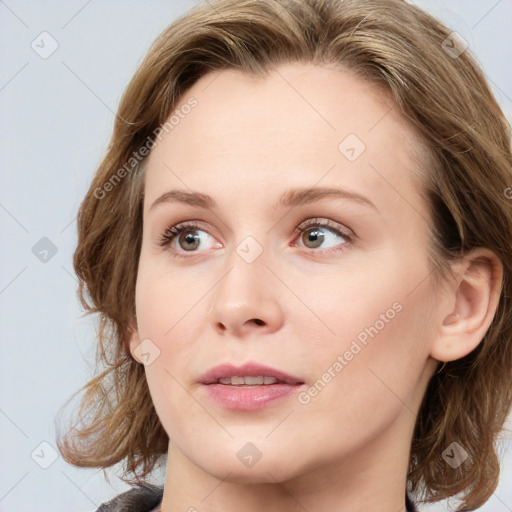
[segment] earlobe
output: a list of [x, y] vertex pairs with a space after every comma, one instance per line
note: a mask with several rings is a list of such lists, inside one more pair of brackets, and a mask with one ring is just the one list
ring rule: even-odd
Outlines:
[[462, 358], [474, 350], [481, 342], [491, 323], [497, 308], [501, 291], [503, 272], [503, 268], [500, 260], [492, 251], [482, 248], [477, 248], [455, 264], [453, 269], [457, 278], [447, 287], [449, 293], [444, 302], [448, 305], [446, 309], [440, 312], [440, 321], [437, 331], [437, 335], [431, 346], [430, 356], [436, 360], [446, 362]]
[[140, 346], [141, 342], [137, 327], [135, 323], [131, 323], [129, 328], [130, 332], [128, 342], [128, 346], [130, 353], [134, 360], [138, 363], [143, 364], [139, 357], [137, 357], [137, 353], [135, 349]]

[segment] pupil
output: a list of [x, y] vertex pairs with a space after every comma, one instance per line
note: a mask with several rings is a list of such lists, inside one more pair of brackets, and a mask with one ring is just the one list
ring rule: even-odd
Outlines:
[[199, 238], [196, 234], [192, 234], [196, 232], [188, 232], [184, 237], [185, 244], [190, 244], [193, 246], [191, 247], [182, 247], [186, 250], [191, 250], [196, 249], [199, 245]]
[[324, 237], [323, 233], [316, 228], [312, 228], [310, 232], [306, 231], [307, 236], [305, 242], [306, 246], [311, 247], [316, 247], [320, 246], [323, 241]]

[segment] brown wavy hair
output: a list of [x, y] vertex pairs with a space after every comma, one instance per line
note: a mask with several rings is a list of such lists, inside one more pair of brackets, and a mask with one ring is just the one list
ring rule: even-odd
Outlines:
[[[401, 0], [221, 0], [198, 6], [176, 20], [156, 39], [121, 98], [111, 142], [78, 212], [78, 241], [73, 265], [79, 280], [79, 297], [87, 313], [99, 313], [97, 375], [71, 398], [84, 391], [79, 410], [62, 435], [58, 430], [57, 444], [64, 459], [75, 466], [107, 468], [123, 461], [123, 481], [132, 483], [145, 480], [167, 452], [168, 437], [154, 409], [142, 366], [133, 359], [128, 348], [130, 326], [135, 324], [135, 288], [141, 240], [144, 185], [142, 147], [153, 140], [189, 87], [207, 72], [231, 69], [261, 77], [280, 64], [290, 62], [342, 65], [387, 91], [414, 128], [419, 131], [428, 151], [428, 163], [421, 187], [432, 217], [430, 260], [435, 277], [442, 279], [451, 263], [479, 246], [489, 248], [502, 260], [504, 277], [499, 304], [491, 325], [479, 346], [464, 358], [453, 361], [431, 379], [418, 415], [410, 453], [409, 488], [426, 501], [436, 501], [461, 493], [462, 510], [475, 510], [491, 496], [499, 480], [497, 442], [511, 406], [512, 396], [512, 202], [512, 164], [510, 128], [481, 71], [468, 50], [456, 57], [446, 51], [446, 42], [452, 31], [424, 11]], [[447, 466], [441, 454], [455, 439], [469, 454], [467, 461], [456, 469]]]

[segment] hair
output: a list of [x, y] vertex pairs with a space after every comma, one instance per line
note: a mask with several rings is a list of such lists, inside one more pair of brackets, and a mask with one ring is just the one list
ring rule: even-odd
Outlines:
[[[386, 91], [426, 146], [428, 158], [421, 189], [431, 216], [431, 260], [433, 275], [441, 280], [454, 262], [478, 247], [487, 247], [501, 259], [504, 274], [498, 306], [491, 324], [479, 346], [467, 356], [448, 363], [443, 371], [432, 376], [418, 414], [410, 452], [408, 488], [430, 502], [461, 494], [462, 510], [475, 510], [489, 498], [499, 482], [498, 438], [510, 410], [512, 399], [512, 257], [512, 206], [506, 192], [512, 184], [512, 162], [510, 128], [481, 70], [468, 50], [455, 57], [443, 48], [452, 31], [426, 12], [401, 0], [222, 0], [197, 6], [166, 28], [157, 38], [131, 80], [121, 100], [110, 143], [77, 214], [78, 240], [73, 266], [79, 279], [78, 295], [87, 314], [99, 313], [97, 360], [98, 374], [74, 395], [84, 391], [79, 412], [65, 435], [58, 434], [57, 444], [64, 459], [75, 466], [107, 468], [123, 461], [125, 482], [143, 482], [168, 450], [168, 436], [155, 411], [146, 381], [144, 367], [131, 357], [128, 343], [135, 317], [135, 290], [142, 232], [142, 207], [144, 194], [143, 151], [159, 132], [188, 88], [208, 72], [232, 69], [262, 78], [280, 64], [293, 62], [343, 66]], [[457, 469], [450, 468], [442, 458], [443, 451], [456, 440], [470, 455]]]

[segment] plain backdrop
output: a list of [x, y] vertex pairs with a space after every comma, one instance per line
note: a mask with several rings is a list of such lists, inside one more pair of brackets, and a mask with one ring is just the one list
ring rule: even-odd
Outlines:
[[[79, 0], [70, 1], [0, 0], [1, 67], [0, 74], [1, 148], [0, 228], [2, 234], [0, 276], [0, 323], [2, 334], [2, 355], [0, 359], [0, 512], [92, 512], [104, 501], [128, 487], [113, 476], [112, 485], [107, 484], [101, 471], [79, 469], [66, 464], [55, 450], [54, 418], [61, 405], [93, 375], [95, 323], [92, 317], [83, 317], [76, 295], [76, 280], [72, 268], [72, 256], [76, 242], [76, 211], [107, 145], [121, 94], [152, 41], [173, 20], [198, 2], [191, 1]], [[510, 119], [512, 110], [511, 50], [512, 4], [511, 0], [416, 0], [417, 4], [441, 19], [464, 37], [481, 64], [497, 98]], [[503, 472], [498, 490], [482, 510], [496, 512], [512, 511], [512, 453], [510, 440], [503, 445]], [[447, 510], [448, 504], [442, 503], [422, 510]], [[162, 481], [163, 473], [154, 475], [156, 483]]]

